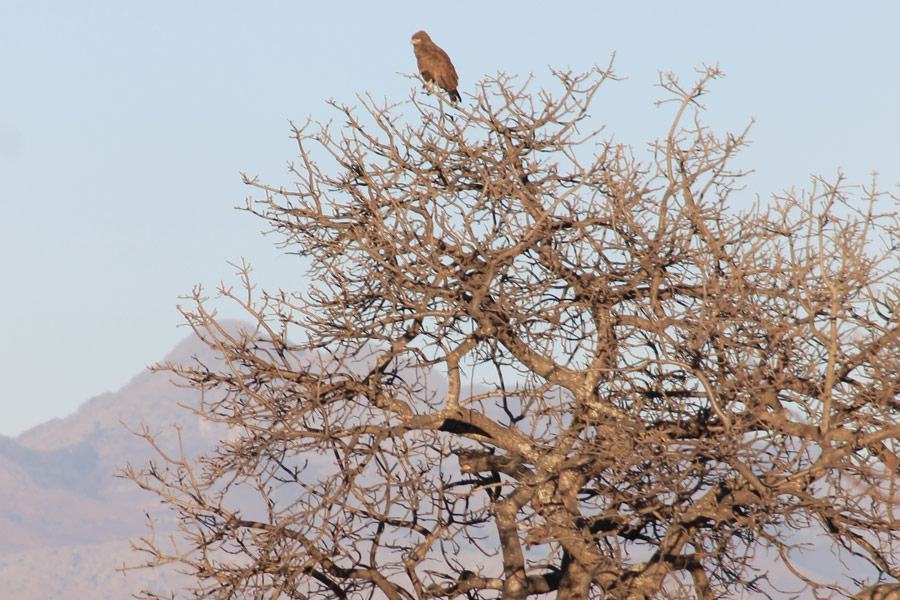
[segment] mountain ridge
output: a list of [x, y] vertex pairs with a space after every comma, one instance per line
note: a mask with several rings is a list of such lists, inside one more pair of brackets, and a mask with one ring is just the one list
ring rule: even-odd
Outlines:
[[[0, 542], [0, 600], [41, 600], [58, 597], [124, 598], [148, 586], [161, 590], [179, 578], [175, 575], [143, 570], [116, 572], [125, 564], [137, 564], [141, 558], [129, 551], [129, 540], [147, 534], [145, 509], [163, 517], [163, 525], [175, 526], [170, 514], [156, 510], [159, 502], [132, 482], [115, 476], [127, 461], [138, 467], [156, 455], [147, 441], [128, 430], [146, 424], [164, 444], [176, 440], [173, 424], [178, 423], [187, 441], [187, 453], [194, 455], [216, 444], [222, 433], [182, 406], [196, 404], [200, 392], [172, 384], [172, 373], [145, 369], [118, 390], [91, 397], [69, 415], [42, 423], [15, 437], [0, 436], [0, 530], [5, 534]], [[196, 359], [209, 363], [218, 361], [213, 351], [191, 332], [159, 362], [189, 364]], [[231, 321], [227, 326], [234, 329], [248, 325]]]

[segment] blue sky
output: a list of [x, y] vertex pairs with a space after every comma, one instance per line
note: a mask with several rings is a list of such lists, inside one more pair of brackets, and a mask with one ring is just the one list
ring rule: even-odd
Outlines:
[[237, 282], [227, 261], [250, 260], [260, 287], [292, 289], [302, 286], [302, 267], [259, 234], [265, 224], [235, 209], [249, 193], [237, 173], [242, 170], [273, 184], [290, 184], [285, 165], [296, 156], [287, 120], [329, 119], [328, 98], [355, 105], [357, 92], [391, 100], [404, 100], [414, 83], [399, 74], [415, 72], [410, 34], [424, 28], [454, 59], [463, 96], [483, 77], [501, 71], [549, 82], [547, 66], [584, 70], [616, 53], [615, 71], [628, 79], [608, 86], [594, 104], [593, 119], [618, 139], [638, 147], [665, 132], [668, 109], [655, 107], [657, 71], [672, 71], [690, 83], [695, 66], [718, 63], [728, 77], [712, 86], [705, 120], [720, 130], [738, 130], [757, 118], [740, 165], [756, 170], [747, 180], [746, 201], [809, 185], [811, 173], [833, 178], [840, 167], [853, 184], [868, 184], [877, 170], [881, 187], [896, 192], [900, 177], [900, 44], [895, 40], [900, 4], [893, 2], [489, 2], [426, 3], [174, 2], [2, 0], [0, 14], [0, 249], [4, 258], [0, 287], [0, 434], [15, 435], [43, 421], [68, 414], [92, 396], [117, 389], [187, 335], [175, 305], [197, 283], [211, 290], [221, 281]]

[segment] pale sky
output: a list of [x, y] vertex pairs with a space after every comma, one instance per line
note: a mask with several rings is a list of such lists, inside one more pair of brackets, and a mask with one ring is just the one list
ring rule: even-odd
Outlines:
[[265, 223], [235, 209], [251, 191], [240, 183], [239, 170], [277, 185], [291, 183], [284, 165], [298, 154], [289, 137], [288, 120], [330, 119], [329, 98], [356, 105], [358, 92], [393, 101], [406, 99], [414, 82], [400, 75], [416, 71], [409, 36], [422, 28], [449, 53], [458, 69], [464, 102], [478, 80], [500, 71], [549, 83], [548, 66], [583, 71], [616, 53], [615, 71], [628, 80], [607, 85], [594, 103], [592, 122], [643, 152], [644, 143], [665, 135], [667, 108], [656, 108], [658, 71], [672, 71], [691, 84], [695, 67], [717, 63], [728, 76], [705, 95], [706, 121], [720, 132], [741, 130], [754, 116], [757, 120], [739, 165], [757, 171], [746, 179], [748, 202], [793, 187], [809, 187], [811, 173], [833, 178], [840, 167], [851, 184], [870, 184], [872, 171], [880, 172], [880, 187], [897, 192], [900, 173], [900, 44], [897, 40], [900, 3], [807, 1], [683, 2], [363, 2], [341, 3], [198, 1], [0, 0], [0, 250], [4, 259], [0, 281], [0, 434], [14, 435], [49, 419], [67, 415], [92, 396], [118, 389], [187, 335], [175, 306], [198, 283], [212, 291], [220, 281], [237, 282], [228, 261], [250, 260], [261, 288], [294, 290], [302, 284], [302, 266], [259, 234]]

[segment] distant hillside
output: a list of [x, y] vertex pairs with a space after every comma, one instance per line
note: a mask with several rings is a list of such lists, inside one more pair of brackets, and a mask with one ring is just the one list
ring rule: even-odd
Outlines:
[[[127, 576], [114, 570], [124, 563], [135, 564], [140, 558], [130, 552], [128, 540], [146, 533], [144, 508], [155, 509], [159, 502], [130, 482], [113, 476], [126, 461], [140, 466], [153, 454], [146, 442], [130, 433], [122, 423], [137, 428], [142, 421], [158, 432], [177, 422], [183, 429], [191, 455], [213, 446], [221, 436], [209, 425], [178, 405], [194, 405], [197, 392], [172, 385], [169, 373], [142, 372], [117, 392], [100, 395], [87, 401], [74, 414], [38, 426], [13, 439], [0, 436], [0, 567], [0, 600], [46, 600], [52, 598], [127, 598], [146, 585], [162, 590], [171, 588], [172, 576], [156, 571], [130, 571]], [[180, 343], [164, 360], [188, 364], [195, 355], [206, 361], [215, 360], [206, 346], [193, 336]]]
[[[155, 432], [164, 431], [159, 438], [166, 447], [177, 438], [171, 426], [176, 423], [181, 427], [186, 454], [195, 456], [215, 446], [227, 432], [199, 418], [180, 405], [193, 406], [198, 399], [198, 392], [173, 385], [170, 373], [142, 371], [120, 390], [91, 398], [69, 416], [42, 424], [14, 438], [0, 438], [0, 600], [97, 599], [126, 599], [144, 587], [159, 592], [179, 589], [185, 578], [158, 570], [132, 570], [124, 574], [115, 569], [141, 562], [141, 556], [131, 551], [129, 541], [147, 534], [145, 509], [163, 520], [157, 531], [158, 536], [170, 516], [151, 493], [144, 492], [131, 482], [114, 476], [127, 461], [138, 467], [156, 456], [146, 442], [128, 431], [126, 425], [136, 430], [143, 422]], [[193, 334], [173, 349], [161, 362], [191, 364], [195, 356], [208, 365], [218, 360]], [[446, 381], [436, 376], [432, 388], [438, 395], [446, 392]], [[235, 329], [245, 325], [232, 321], [224, 325]]]
[[121, 566], [124, 561], [133, 561], [129, 543], [123, 540], [92, 544], [76, 544], [64, 546], [55, 546], [0, 556], [0, 597], [4, 600], [52, 600], [60, 599], [83, 600], [126, 600], [142, 588], [162, 593], [178, 588], [183, 577], [170, 572], [166, 573], [156, 570], [134, 570], [124, 574], [115, 570], [115, 566]]

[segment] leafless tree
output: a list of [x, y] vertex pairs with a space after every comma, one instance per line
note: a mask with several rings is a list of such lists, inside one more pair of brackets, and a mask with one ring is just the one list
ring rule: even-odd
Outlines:
[[[311, 284], [302, 291], [255, 292], [246, 267], [243, 288], [219, 291], [243, 306], [252, 325], [240, 332], [222, 326], [199, 289], [185, 313], [192, 327], [221, 356], [221, 362], [162, 366], [204, 393], [196, 411], [229, 432], [219, 447], [196, 463], [164, 447], [157, 462], [124, 472], [178, 513], [180, 529], [170, 542], [149, 536], [136, 542], [152, 567], [175, 562], [193, 576], [192, 598], [500, 598], [516, 600], [549, 593], [559, 598], [635, 598], [843, 597], [862, 586], [900, 577], [897, 517], [900, 416], [899, 221], [888, 210], [896, 200], [874, 188], [816, 179], [811, 190], [774, 197], [740, 211], [731, 208], [743, 181], [732, 160], [746, 142], [746, 132], [718, 135], [699, 121], [701, 96], [720, 72], [708, 67], [691, 87], [663, 74], [661, 108], [672, 113], [671, 129], [645, 153], [612, 142], [602, 130], [586, 130], [592, 101], [612, 78], [611, 71], [554, 72], [554, 90], [535, 92], [505, 75], [484, 80], [471, 100], [453, 108], [442, 96], [417, 94], [395, 106], [360, 97], [361, 110], [334, 104], [340, 123], [294, 127], [300, 159], [290, 167], [297, 184], [288, 190], [246, 180], [265, 195], [247, 203], [305, 268]], [[802, 567], [802, 557], [810, 548], [845, 562], [855, 580]]]

